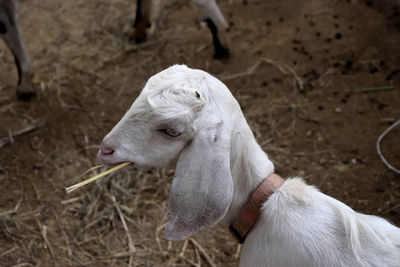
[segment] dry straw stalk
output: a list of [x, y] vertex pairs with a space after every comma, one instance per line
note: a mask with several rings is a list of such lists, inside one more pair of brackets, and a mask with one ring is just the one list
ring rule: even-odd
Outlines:
[[131, 164], [131, 162], [124, 162], [126, 163], [122, 163], [106, 171], [88, 179], [81, 182], [65, 188], [66, 189], [66, 193], [70, 193], [79, 188], [96, 180], [100, 178], [118, 170]]

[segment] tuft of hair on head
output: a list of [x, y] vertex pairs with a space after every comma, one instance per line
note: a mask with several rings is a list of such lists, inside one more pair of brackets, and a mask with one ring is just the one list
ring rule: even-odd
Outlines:
[[188, 89], [180, 88], [168, 88], [153, 94], [147, 95], [147, 100], [149, 104], [152, 108], [155, 113], [164, 117], [172, 117], [188, 115], [201, 111], [201, 110], [205, 103], [204, 99], [201, 98], [199, 92]]

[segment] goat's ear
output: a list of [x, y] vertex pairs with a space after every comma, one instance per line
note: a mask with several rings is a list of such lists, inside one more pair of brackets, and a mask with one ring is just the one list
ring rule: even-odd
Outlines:
[[194, 234], [204, 228], [213, 226], [219, 222], [224, 216], [231, 202], [233, 191], [233, 183], [230, 168], [230, 154], [231, 132], [228, 126], [221, 122], [214, 127], [202, 130], [197, 133], [190, 144], [182, 151], [178, 161], [174, 177], [171, 188], [169, 204], [169, 215], [165, 230], [165, 235], [168, 240], [175, 241], [184, 239]]

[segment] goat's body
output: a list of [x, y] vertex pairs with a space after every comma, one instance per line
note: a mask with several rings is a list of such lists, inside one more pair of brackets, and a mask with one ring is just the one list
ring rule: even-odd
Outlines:
[[294, 266], [298, 267], [325, 266], [400, 266], [400, 229], [379, 217], [357, 213], [341, 202], [322, 193], [312, 186], [307, 185], [300, 179], [296, 178], [287, 180], [283, 186], [271, 196], [264, 206], [259, 220], [248, 236], [242, 248], [240, 266], [252, 266], [287, 267]]
[[[126, 161], [134, 162], [139, 165], [164, 167], [177, 165], [171, 188], [169, 219], [166, 224], [166, 237], [171, 241], [181, 240], [205, 228], [210, 227], [222, 220], [227, 226], [236, 219], [250, 195], [264, 179], [274, 172], [274, 166], [257, 142], [240, 109], [239, 105], [225, 85], [215, 78], [202, 71], [190, 69], [184, 66], [173, 66], [151, 78], [128, 112], [105, 138], [99, 156], [103, 163], [110, 164]], [[400, 229], [381, 218], [357, 213], [343, 203], [320, 192], [314, 187], [306, 185], [300, 178], [288, 179], [266, 202], [261, 211], [261, 215], [246, 239], [242, 249], [240, 267], [293, 267], [392, 266], [400, 266]], [[176, 137], [166, 136], [155, 129], [172, 128], [181, 134]], [[147, 117], [153, 113], [153, 118]]]

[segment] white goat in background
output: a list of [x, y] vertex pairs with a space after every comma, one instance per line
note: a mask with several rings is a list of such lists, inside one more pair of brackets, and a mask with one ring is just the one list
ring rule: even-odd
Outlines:
[[18, 98], [23, 99], [28, 99], [35, 95], [35, 91], [32, 85], [32, 77], [30, 60], [21, 37], [21, 35], [17, 20], [16, 9], [16, 0], [0, 0], [0, 37], [3, 38], [10, 49], [14, 57], [18, 72], [18, 81], [17, 94]]
[[[212, 35], [214, 50], [214, 58], [219, 59], [225, 58], [229, 56], [229, 51], [227, 47], [227, 42], [226, 37], [224, 34], [228, 29], [228, 24], [226, 21], [215, 0], [191, 0], [201, 11], [209, 29]], [[159, 14], [163, 4], [161, 0], [136, 0], [136, 9], [135, 20], [130, 31], [128, 32], [129, 38], [138, 43], [146, 41], [148, 33], [154, 32], [156, 25], [156, 18]]]
[[[273, 164], [265, 153], [257, 143], [242, 113], [238, 103], [224, 84], [204, 71], [191, 69], [183, 65], [175, 65], [157, 74], [150, 78], [139, 96], [121, 120], [104, 139], [99, 154], [99, 160], [106, 164], [112, 164], [128, 161], [140, 165], [162, 167], [176, 167], [175, 175], [172, 183], [169, 204], [169, 214], [165, 232], [166, 238], [173, 241], [185, 239], [204, 228], [211, 227], [221, 221], [229, 225], [235, 221], [250, 195], [266, 177], [270, 177], [274, 170]], [[302, 178], [292, 178], [285, 181], [281, 187], [274, 192], [262, 206], [258, 220], [245, 239], [241, 254], [240, 266], [275, 266], [279, 267], [302, 266], [400, 266], [400, 229], [381, 218], [357, 213], [344, 204], [322, 193], [312, 186], [306, 185]]]

